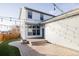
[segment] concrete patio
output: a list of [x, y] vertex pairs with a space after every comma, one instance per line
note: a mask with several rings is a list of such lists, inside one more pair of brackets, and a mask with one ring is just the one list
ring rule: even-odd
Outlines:
[[[35, 45], [25, 44], [21, 44], [21, 41], [15, 41], [8, 44], [12, 46], [18, 47], [22, 56], [79, 56], [79, 51], [77, 51], [67, 48], [57, 45], [54, 44], [46, 43], [39, 45]], [[39, 38], [38, 40], [40, 40]]]

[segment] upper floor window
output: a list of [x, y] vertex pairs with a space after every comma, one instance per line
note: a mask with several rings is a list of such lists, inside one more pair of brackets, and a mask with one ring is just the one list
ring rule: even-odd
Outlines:
[[40, 14], [40, 20], [42, 20], [43, 22], [44, 18], [43, 14]]
[[32, 11], [28, 11], [28, 18], [32, 19]]

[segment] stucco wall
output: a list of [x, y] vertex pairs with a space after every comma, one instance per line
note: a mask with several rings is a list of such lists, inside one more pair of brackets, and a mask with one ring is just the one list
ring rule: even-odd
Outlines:
[[45, 26], [45, 39], [54, 44], [62, 45], [62, 46], [73, 49], [78, 50], [79, 50], [79, 15], [75, 15], [77, 16], [74, 16], [67, 18], [54, 22], [47, 23]]

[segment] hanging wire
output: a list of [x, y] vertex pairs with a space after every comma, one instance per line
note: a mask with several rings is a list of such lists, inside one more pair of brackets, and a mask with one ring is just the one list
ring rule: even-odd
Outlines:
[[52, 4], [54, 5], [54, 12], [56, 10], [55, 5], [56, 4]]
[[54, 8], [54, 12], [57, 8], [60, 12], [64, 13], [64, 11], [58, 7], [55, 3], [53, 3]]

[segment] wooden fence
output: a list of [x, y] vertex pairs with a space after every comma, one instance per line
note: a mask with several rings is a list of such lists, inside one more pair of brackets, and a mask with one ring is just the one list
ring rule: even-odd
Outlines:
[[[2, 16], [0, 16], [0, 41], [11, 40], [11, 39], [15, 39], [18, 38], [20, 36], [19, 25], [20, 24], [20, 20], [18, 18], [13, 18], [13, 17], [2, 17]], [[8, 28], [12, 28], [9, 31], [6, 31], [6, 29], [5, 28], [7, 28], [7, 30], [8, 30]], [[3, 28], [3, 31], [1, 31], [2, 29]], [[11, 25], [11, 24], [13, 24]], [[4, 27], [4, 28], [3, 27]]]
[[18, 27], [17, 26], [13, 26], [12, 30], [11, 31], [3, 32], [0, 33], [0, 41], [11, 40], [11, 39], [15, 39], [19, 37], [20, 37], [20, 32]]

